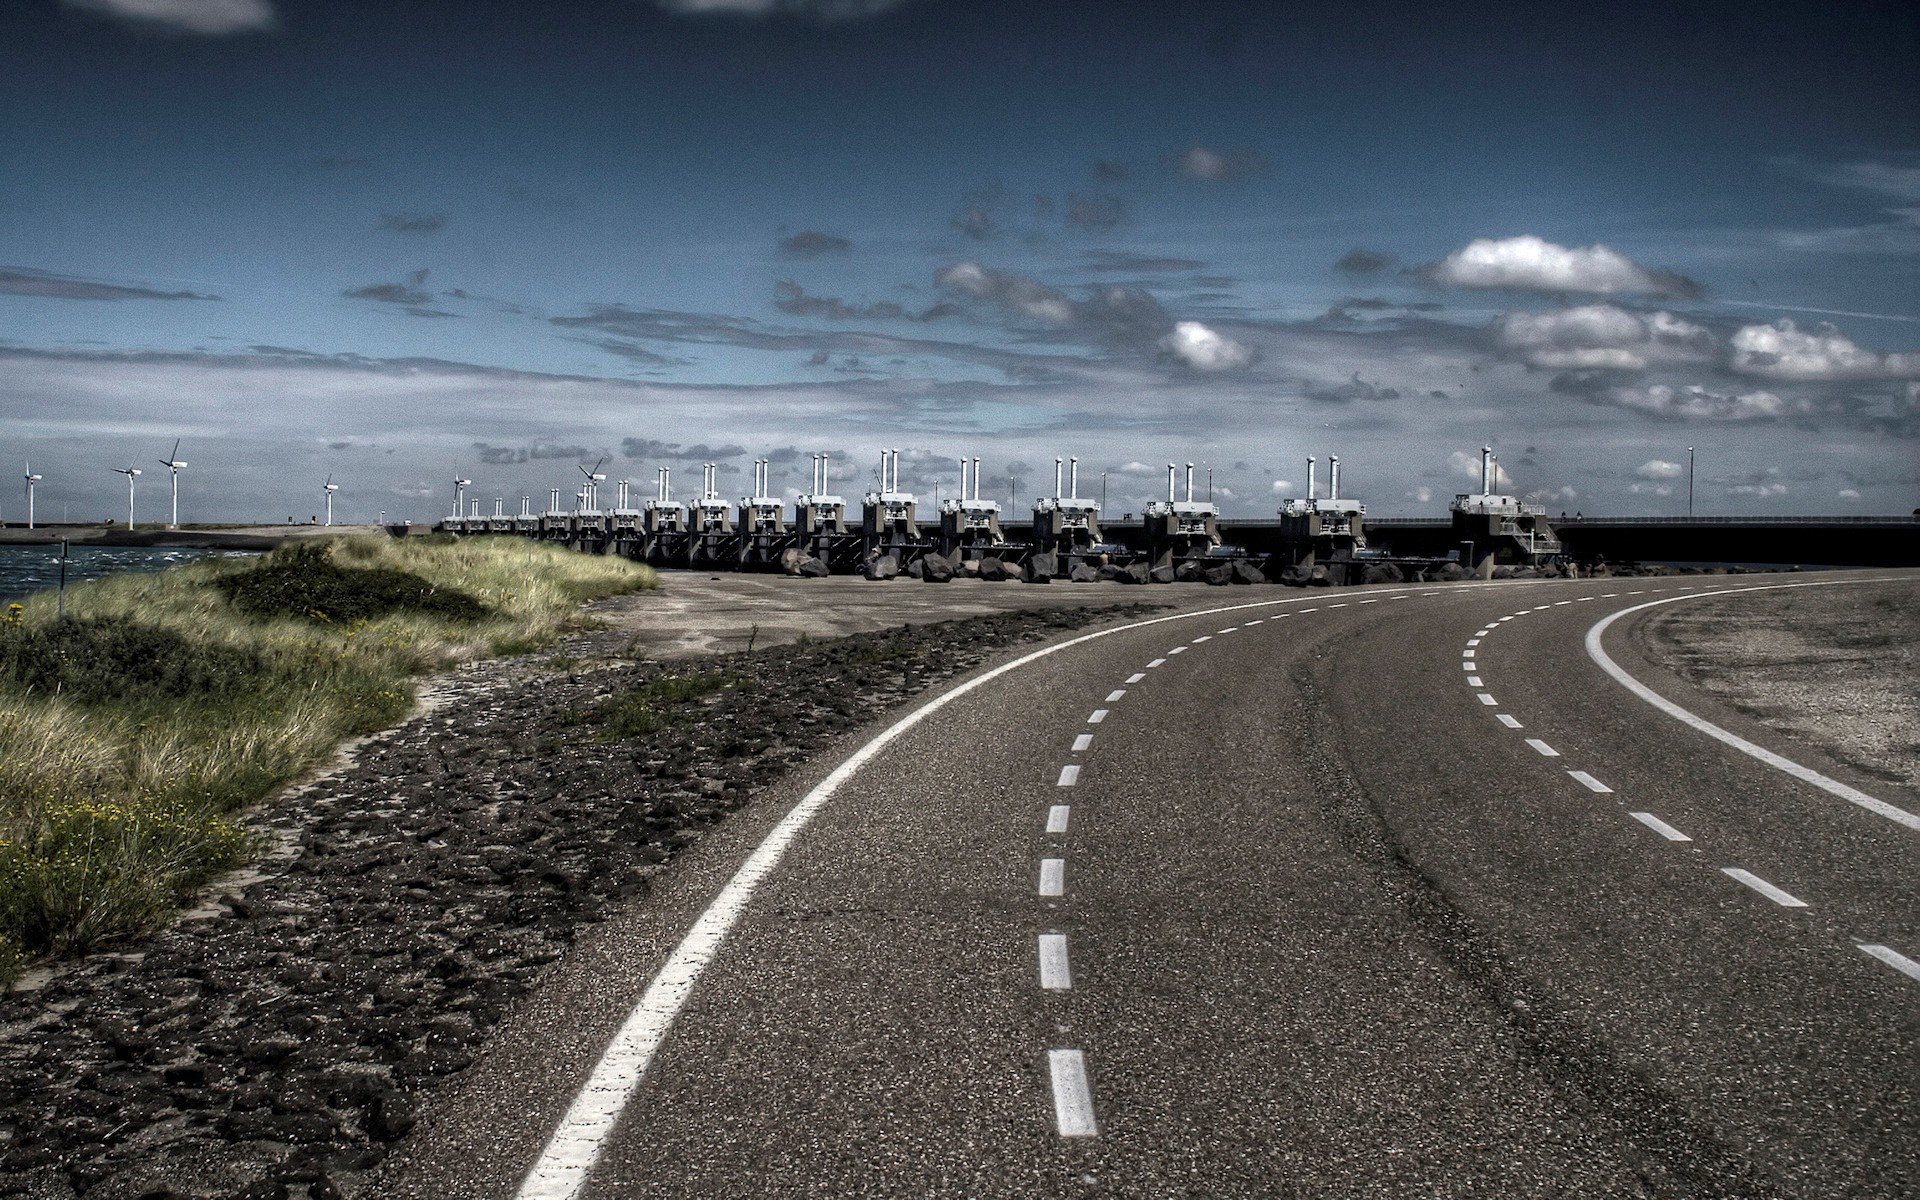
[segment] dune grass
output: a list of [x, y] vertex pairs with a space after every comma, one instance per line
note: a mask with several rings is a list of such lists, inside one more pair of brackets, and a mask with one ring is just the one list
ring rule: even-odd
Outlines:
[[35, 596], [0, 615], [0, 984], [36, 958], [84, 952], [149, 930], [204, 881], [244, 860], [250, 849], [235, 814], [324, 759], [343, 739], [390, 725], [411, 707], [415, 679], [463, 659], [524, 652], [548, 643], [569, 625], [584, 600], [656, 586], [653, 571], [625, 560], [583, 555], [518, 539], [391, 538], [367, 536], [285, 547], [260, 560], [208, 559], [162, 573], [117, 575], [68, 590], [66, 620], [57, 620], [51, 595]]

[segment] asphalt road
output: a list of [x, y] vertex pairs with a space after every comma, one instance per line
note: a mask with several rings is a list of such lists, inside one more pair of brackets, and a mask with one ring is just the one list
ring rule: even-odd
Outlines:
[[[697, 850], [646, 904], [588, 937], [462, 1082], [448, 1090], [380, 1187], [393, 1197], [912, 1196], [1913, 1196], [1920, 1187], [1920, 829], [1793, 777], [1659, 711], [1601, 671], [1582, 640], [1609, 613], [1693, 592], [1817, 581], [1763, 576], [1319, 591], [1209, 590], [1184, 608], [1244, 607], [1132, 625], [1002, 670], [829, 777], [901, 711], [840, 746]], [[1910, 815], [1920, 801], [1745, 720], [1642, 658], [1629, 612], [1602, 639], [1620, 668], [1699, 716]], [[772, 833], [784, 856], [747, 857]], [[753, 883], [721, 890], [745, 861]]]

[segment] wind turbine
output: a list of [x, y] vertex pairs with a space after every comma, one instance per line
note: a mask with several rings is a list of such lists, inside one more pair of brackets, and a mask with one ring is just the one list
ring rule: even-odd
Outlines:
[[127, 469], [114, 469], [114, 473], [124, 474], [128, 480], [129, 511], [127, 527], [130, 532], [134, 527], [135, 510], [134, 503], [135, 479], [143, 473], [141, 469], [130, 465]]
[[177, 438], [172, 450], [166, 459], [161, 460], [161, 465], [166, 466], [170, 472], [171, 508], [171, 518], [167, 528], [178, 529], [178, 479], [180, 470], [189, 464], [176, 458], [180, 442]]
[[323, 487], [325, 499], [326, 511], [325, 525], [330, 527], [333, 523], [333, 506], [334, 494], [340, 490], [340, 486], [331, 483], [330, 473]]
[[595, 464], [591, 470], [583, 466], [576, 464], [587, 480], [587, 492], [585, 507], [591, 511], [598, 511], [597, 492], [597, 484], [606, 480], [607, 476], [600, 472], [600, 467], [607, 461], [603, 455]]
[[34, 506], [34, 486], [43, 479], [43, 475], [32, 473], [30, 461], [25, 464], [25, 487], [28, 515], [27, 527], [31, 530], [35, 527]]

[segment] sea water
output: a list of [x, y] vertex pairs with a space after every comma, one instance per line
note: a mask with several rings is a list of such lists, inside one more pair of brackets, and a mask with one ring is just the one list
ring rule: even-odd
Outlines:
[[[69, 585], [125, 571], [158, 571], [209, 556], [250, 556], [253, 552], [175, 547], [108, 547], [73, 544], [67, 549], [66, 578]], [[0, 605], [58, 585], [61, 568], [61, 546], [39, 544], [31, 545], [0, 545]]]

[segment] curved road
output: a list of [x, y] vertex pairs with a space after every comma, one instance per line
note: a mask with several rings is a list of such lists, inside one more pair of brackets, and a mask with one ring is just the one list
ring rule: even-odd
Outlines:
[[[1648, 603], [1703, 592], [1920, 576], [1885, 572], [1824, 576], [1614, 580], [1312, 591], [1218, 590], [1186, 599], [1177, 615], [1082, 637], [980, 680], [875, 747], [864, 733], [699, 848], [642, 909], [591, 934], [423, 1126], [379, 1192], [401, 1197], [904, 1196], [1901, 1196], [1920, 1182], [1920, 821], [1920, 798], [1855, 773], [1728, 711], [1641, 658], [1632, 634]], [[1590, 629], [1622, 612], [1595, 640], [1602, 656], [1700, 719], [1785, 755], [1817, 780], [1796, 777], [1658, 709], [1611, 677], [1585, 648]]]

